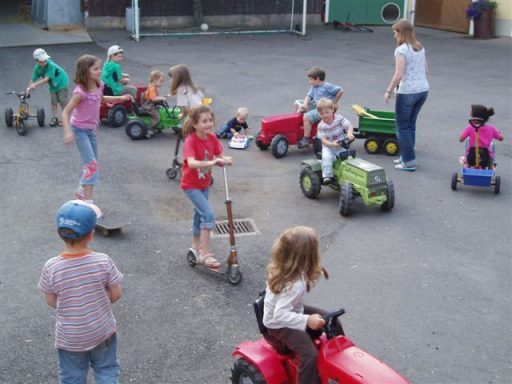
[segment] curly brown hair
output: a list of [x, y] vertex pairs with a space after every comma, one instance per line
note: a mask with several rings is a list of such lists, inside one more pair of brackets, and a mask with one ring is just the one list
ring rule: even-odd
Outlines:
[[183, 126], [182, 132], [184, 137], [194, 132], [195, 130], [194, 126], [197, 124], [200, 118], [201, 114], [206, 113], [210, 113], [214, 121], [214, 114], [208, 106], [204, 105], [200, 105], [193, 108], [189, 111]]
[[319, 237], [313, 228], [304, 226], [297, 226], [285, 230], [274, 243], [271, 251], [272, 257], [271, 261], [267, 268], [267, 283], [269, 288], [274, 294], [278, 294], [290, 286], [295, 281], [303, 276], [308, 289], [316, 284], [324, 271], [320, 262]]

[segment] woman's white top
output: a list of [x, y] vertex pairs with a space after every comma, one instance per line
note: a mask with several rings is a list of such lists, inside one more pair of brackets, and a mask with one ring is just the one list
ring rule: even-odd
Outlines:
[[426, 57], [424, 48], [419, 51], [414, 51], [410, 45], [405, 43], [395, 48], [395, 57], [402, 56], [405, 60], [405, 70], [399, 85], [398, 93], [407, 94], [421, 93], [429, 90], [429, 86], [426, 75]]
[[306, 284], [303, 278], [299, 278], [290, 286], [279, 294], [275, 294], [267, 287], [264, 302], [264, 311], [263, 322], [266, 327], [271, 329], [290, 328], [305, 331], [309, 315], [304, 315], [304, 305], [305, 295], [307, 291]]

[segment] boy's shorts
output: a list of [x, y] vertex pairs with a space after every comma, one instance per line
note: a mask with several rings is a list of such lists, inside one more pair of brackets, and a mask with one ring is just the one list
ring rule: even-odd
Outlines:
[[67, 105], [68, 101], [68, 90], [69, 89], [65, 88], [57, 92], [50, 92], [51, 99], [51, 103], [52, 105], [56, 105], [58, 104], [63, 108]]
[[315, 124], [319, 122], [321, 119], [321, 117], [316, 109], [313, 109], [305, 113], [305, 115], [304, 115], [311, 124]]

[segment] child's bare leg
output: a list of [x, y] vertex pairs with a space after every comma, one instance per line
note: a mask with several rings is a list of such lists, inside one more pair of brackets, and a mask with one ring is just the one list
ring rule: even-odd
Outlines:
[[198, 236], [193, 236], [192, 239], [192, 248], [197, 251], [199, 251], [201, 245], [200, 242], [200, 237]]
[[57, 118], [58, 120], [58, 105], [56, 104], [51, 104], [52, 116], [52, 118]]
[[309, 138], [311, 133], [311, 128], [312, 128], [311, 124], [307, 118], [305, 116], [304, 119], [304, 125], [303, 123], [304, 131], [304, 137], [305, 137]]
[[93, 191], [94, 185], [89, 184], [87, 185], [82, 185], [84, 193], [84, 201], [93, 200]]
[[203, 228], [202, 227], [200, 234], [200, 245], [201, 253], [202, 255], [206, 255], [210, 253], [209, 243], [211, 231], [209, 229]]

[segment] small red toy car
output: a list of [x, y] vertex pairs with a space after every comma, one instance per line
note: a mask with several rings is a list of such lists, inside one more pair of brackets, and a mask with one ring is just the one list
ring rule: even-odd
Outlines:
[[[337, 318], [345, 312], [342, 308], [323, 317], [325, 321], [324, 332], [314, 343], [318, 349], [318, 372], [321, 384], [405, 384], [410, 383], [394, 370], [384, 363], [358, 347], [348, 338], [344, 334], [336, 336], [334, 330]], [[292, 354], [280, 354], [264, 337], [256, 341], [250, 341], [239, 344], [231, 355], [239, 357], [232, 369], [232, 383], [277, 384], [296, 383], [297, 377], [298, 359]], [[262, 322], [263, 312], [264, 291], [254, 304], [258, 325], [261, 333], [265, 336], [266, 329]]]
[[[287, 155], [289, 145], [295, 145], [304, 137], [303, 116], [301, 112], [279, 115], [263, 118], [260, 129], [256, 136], [256, 144], [261, 150], [265, 150], [270, 147], [272, 154], [277, 158], [281, 158]], [[312, 125], [311, 138], [316, 137], [317, 125]]]
[[[123, 101], [109, 102], [101, 103], [100, 108], [100, 120], [105, 121], [113, 127], [119, 127], [125, 124], [127, 119], [127, 115], [133, 111], [132, 101]], [[138, 84], [134, 84], [137, 89], [137, 96], [136, 101], [140, 103], [142, 94], [146, 91], [147, 87], [146, 85]]]

